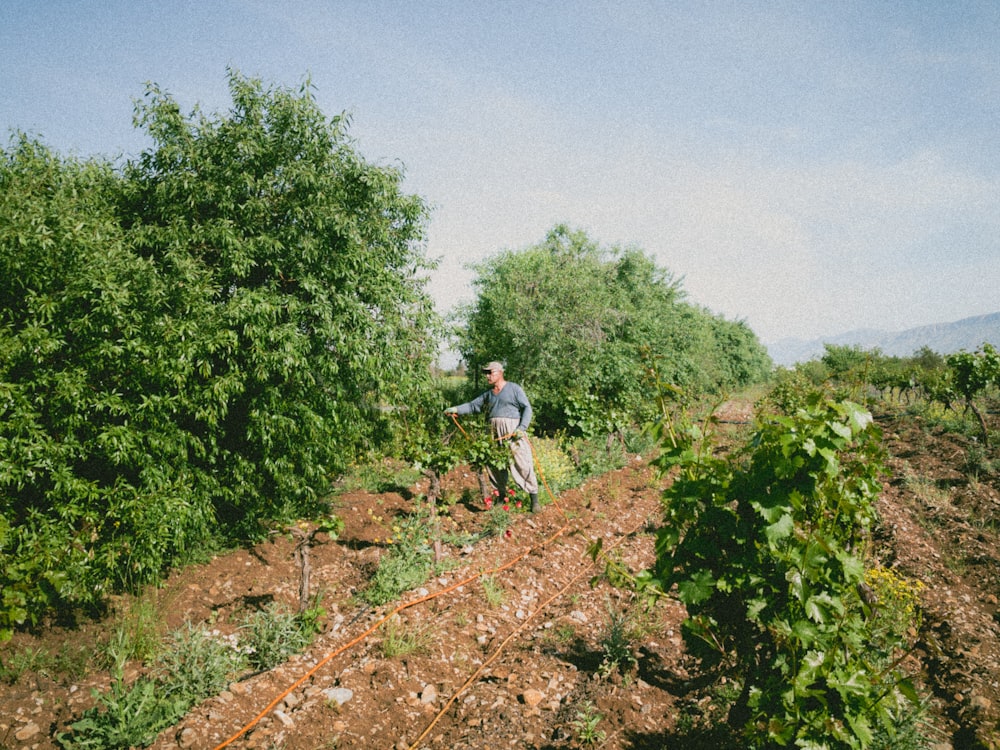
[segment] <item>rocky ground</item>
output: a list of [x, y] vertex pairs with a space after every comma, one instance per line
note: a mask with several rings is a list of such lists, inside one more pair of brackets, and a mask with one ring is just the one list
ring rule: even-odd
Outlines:
[[[357, 492], [340, 495], [337, 510], [347, 525], [336, 541], [320, 536], [310, 555], [312, 589], [320, 593], [327, 613], [322, 632], [305, 653], [270, 671], [234, 681], [228, 690], [196, 707], [176, 726], [161, 733], [154, 748], [451, 748], [455, 750], [554, 749], [587, 745], [618, 749], [736, 747], [723, 730], [708, 681], [684, 651], [679, 628], [685, 610], [671, 599], [645, 611], [627, 591], [608, 585], [586, 551], [596, 540], [635, 570], [653, 561], [653, 530], [659, 519], [660, 481], [637, 455], [628, 466], [565, 493], [537, 514], [516, 513], [510, 535], [442, 546], [442, 572], [395, 605], [369, 609], [358, 596], [385, 552], [386, 520], [408, 511], [422, 486], [373, 494]], [[922, 427], [915, 419], [880, 418], [892, 469], [880, 505], [882, 520], [876, 541], [882, 563], [924, 583], [922, 624], [916, 650], [907, 663], [931, 701], [931, 737], [939, 749], [1000, 748], [1000, 607], [1000, 478], [990, 472], [969, 476], [970, 439]], [[165, 632], [188, 622], [209, 623], [223, 634], [233, 631], [242, 612], [272, 600], [296, 605], [301, 569], [294, 556], [295, 538], [283, 535], [252, 549], [235, 551], [174, 574], [153, 596]], [[78, 670], [58, 671], [40, 664], [0, 686], [0, 748], [55, 748], [54, 737], [95, 703], [90, 689], [106, 690], [110, 676], [83, 663]], [[109, 637], [109, 620], [19, 635], [0, 649], [5, 666], [29, 654], [93, 652]], [[480, 529], [487, 520], [475, 477], [465, 469], [445, 477], [444, 496], [459, 499], [441, 520], [453, 540]], [[602, 667], [607, 641], [617, 622], [631, 634], [636, 668], [625, 673]], [[724, 416], [726, 429], [742, 431], [747, 407], [731, 404]], [[387, 656], [388, 645], [403, 635], [416, 645], [410, 653]]]

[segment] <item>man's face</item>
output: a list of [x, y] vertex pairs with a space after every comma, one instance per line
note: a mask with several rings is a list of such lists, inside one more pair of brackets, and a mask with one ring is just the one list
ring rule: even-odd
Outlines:
[[487, 383], [491, 385], [495, 385], [502, 375], [502, 371], [497, 369], [486, 372], [486, 377]]

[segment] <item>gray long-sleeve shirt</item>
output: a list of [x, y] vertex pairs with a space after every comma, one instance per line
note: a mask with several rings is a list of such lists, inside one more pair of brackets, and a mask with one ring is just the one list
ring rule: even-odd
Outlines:
[[500, 393], [494, 394], [492, 389], [486, 391], [471, 401], [455, 407], [458, 414], [469, 414], [487, 411], [490, 418], [501, 417], [519, 420], [517, 430], [527, 430], [533, 415], [533, 411], [529, 401], [522, 387], [516, 383], [506, 382]]

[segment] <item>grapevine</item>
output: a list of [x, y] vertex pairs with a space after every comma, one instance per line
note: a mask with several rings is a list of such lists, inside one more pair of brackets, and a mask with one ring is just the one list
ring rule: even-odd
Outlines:
[[868, 748], [876, 728], [894, 723], [902, 696], [917, 699], [911, 684], [894, 672], [891, 651], [870, 648], [872, 633], [860, 594], [865, 575], [864, 542], [876, 518], [874, 502], [881, 487], [882, 458], [877, 431], [870, 414], [855, 403], [829, 400], [816, 393], [792, 416], [774, 416], [760, 423], [748, 444], [724, 457], [715, 453], [712, 433], [703, 426], [682, 423], [663, 430], [660, 469], [674, 472], [674, 481], [664, 493], [664, 522], [656, 537], [657, 565], [638, 578], [641, 585], [675, 593], [689, 610], [683, 631], [688, 649], [706, 665], [730, 673], [743, 687], [729, 714], [729, 721], [755, 743], [817, 747]]

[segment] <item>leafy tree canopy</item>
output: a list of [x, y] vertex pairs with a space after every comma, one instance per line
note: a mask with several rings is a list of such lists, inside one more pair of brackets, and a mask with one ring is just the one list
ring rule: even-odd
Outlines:
[[550, 430], [569, 428], [583, 434], [610, 433], [630, 421], [647, 416], [652, 406], [645, 387], [649, 366], [655, 366], [661, 376], [679, 385], [705, 390], [716, 390], [740, 386], [766, 376], [771, 362], [752, 332], [742, 323], [727, 321], [686, 302], [680, 282], [638, 248], [602, 248], [581, 231], [558, 225], [538, 244], [519, 251], [505, 251], [476, 267], [477, 300], [460, 312], [466, 324], [459, 336], [459, 349], [474, 376], [481, 364], [494, 359], [506, 360], [508, 374], [529, 388], [540, 428]]
[[154, 579], [181, 556], [214, 535], [253, 537], [270, 521], [286, 520], [316, 508], [336, 471], [392, 433], [393, 406], [426, 389], [440, 327], [423, 287], [426, 208], [421, 198], [401, 192], [401, 171], [365, 162], [348, 136], [346, 117], [325, 118], [306, 84], [298, 91], [268, 87], [230, 71], [231, 109], [225, 115], [183, 114], [174, 99], [154, 85], [136, 105], [135, 122], [150, 135], [154, 146], [118, 170], [105, 162], [62, 159], [22, 135], [0, 157], [0, 606], [0, 633], [65, 603], [97, 603], [108, 589]]
[[157, 146], [128, 167], [122, 211], [134, 252], [179, 276], [193, 273], [212, 287], [204, 332], [226, 331], [225, 340], [197, 357], [204, 377], [221, 397], [210, 410], [220, 437], [207, 461], [233, 467], [242, 481], [217, 488], [238, 508], [249, 494], [294, 503], [307, 499], [360, 448], [384, 437], [389, 425], [380, 408], [424, 386], [436, 348], [436, 323], [421, 275], [430, 267], [422, 253], [427, 210], [421, 198], [401, 193], [401, 172], [364, 161], [347, 135], [344, 116], [327, 121], [308, 91], [265, 90], [260, 83], [230, 74], [233, 109], [225, 118], [183, 117], [174, 99], [152, 86], [136, 109], [136, 121], [151, 134]]

